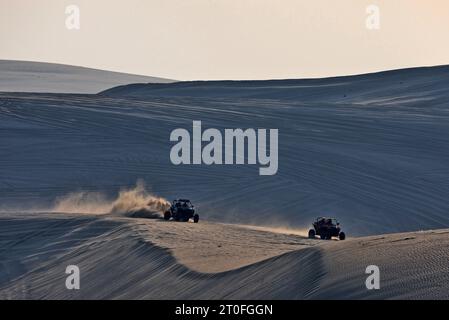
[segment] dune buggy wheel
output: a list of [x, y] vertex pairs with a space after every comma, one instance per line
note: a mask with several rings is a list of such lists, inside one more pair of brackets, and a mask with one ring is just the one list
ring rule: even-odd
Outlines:
[[324, 234], [320, 234], [320, 239], [324, 240], [325, 238], [326, 240], [326, 235]]
[[308, 233], [308, 237], [311, 238], [315, 238], [316, 234], [314, 229], [310, 229]]
[[166, 211], [165, 213], [164, 211], [164, 220], [169, 220], [171, 218], [171, 214], [170, 211]]
[[341, 240], [345, 240], [345, 233], [344, 232], [340, 232], [339, 235], [339, 239]]
[[194, 223], [198, 223], [199, 221], [199, 215], [198, 214], [194, 214], [193, 219]]

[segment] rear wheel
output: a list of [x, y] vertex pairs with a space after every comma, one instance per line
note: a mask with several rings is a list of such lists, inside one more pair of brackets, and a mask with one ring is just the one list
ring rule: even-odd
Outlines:
[[326, 235], [324, 234], [320, 234], [320, 239], [324, 240], [325, 238], [326, 240]]
[[316, 234], [314, 229], [310, 229], [308, 233], [308, 237], [311, 238], [315, 238]]
[[166, 211], [165, 213], [164, 211], [164, 220], [169, 220], [171, 216], [171, 215], [170, 211]]
[[199, 221], [199, 215], [198, 214], [194, 214], [193, 219], [194, 223], [198, 223]]
[[344, 232], [340, 232], [339, 235], [339, 239], [341, 240], [345, 240], [345, 233]]

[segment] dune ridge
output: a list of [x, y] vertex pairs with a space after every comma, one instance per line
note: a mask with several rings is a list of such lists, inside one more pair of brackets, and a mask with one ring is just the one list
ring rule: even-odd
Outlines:
[[[176, 248], [167, 248], [155, 245], [136, 231], [134, 222], [142, 219], [132, 219], [127, 221], [92, 217], [45, 217], [41, 216], [23, 218], [1, 218], [0, 230], [3, 234], [1, 255], [2, 259], [0, 285], [0, 299], [119, 299], [314, 299], [318, 298], [359, 299], [448, 298], [447, 248], [448, 230], [377, 236], [305, 247], [227, 271], [212, 273], [203, 273], [192, 270], [176, 260]], [[366, 290], [364, 269], [366, 263], [378, 264], [383, 272], [381, 290]], [[81, 291], [65, 290], [65, 267], [69, 264], [78, 264], [82, 272]], [[171, 223], [163, 222], [162, 233], [171, 230]], [[247, 237], [247, 229], [241, 227], [239, 237]], [[410, 247], [414, 247], [414, 263], [410, 263]], [[211, 242], [217, 242], [217, 235], [210, 233]], [[192, 229], [193, 224], [179, 224]], [[225, 224], [217, 227], [228, 228]], [[425, 263], [425, 268], [420, 267], [421, 263]], [[146, 220], [156, 224], [156, 220]], [[197, 255], [198, 263], [202, 255]]]
[[75, 66], [61, 64], [40, 62], [7, 60], [0, 60], [0, 92], [32, 92], [94, 94], [107, 89], [120, 85], [124, 85], [138, 82], [147, 83], [172, 82], [172, 80], [161, 78], [129, 74]]

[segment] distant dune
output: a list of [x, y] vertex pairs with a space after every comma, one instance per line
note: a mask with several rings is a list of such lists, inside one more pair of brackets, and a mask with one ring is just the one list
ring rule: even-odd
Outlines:
[[234, 81], [186, 81], [171, 83], [153, 83], [147, 84], [139, 83], [120, 86], [106, 90], [100, 94], [111, 96], [146, 98], [157, 97], [187, 97], [212, 98], [272, 99], [302, 102], [347, 103], [371, 104], [376, 103], [397, 103], [406, 100], [429, 97], [435, 99], [440, 95], [444, 95], [447, 90], [447, 82], [449, 71], [449, 66], [428, 67], [403, 69], [351, 76], [316, 79], [260, 80]]
[[144, 76], [114, 72], [60, 64], [24, 61], [4, 60], [0, 60], [0, 92], [36, 92], [59, 93], [96, 93], [112, 87], [139, 82], [148, 83], [162, 83], [171, 82], [171, 80], [161, 78]]

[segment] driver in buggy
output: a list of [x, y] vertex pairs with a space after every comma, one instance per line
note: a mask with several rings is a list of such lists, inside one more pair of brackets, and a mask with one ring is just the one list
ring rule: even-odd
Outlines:
[[333, 227], [332, 219], [326, 218], [322, 217], [324, 218], [320, 218], [317, 222], [318, 226], [321, 228], [329, 228]]

